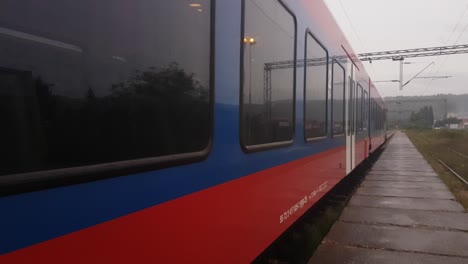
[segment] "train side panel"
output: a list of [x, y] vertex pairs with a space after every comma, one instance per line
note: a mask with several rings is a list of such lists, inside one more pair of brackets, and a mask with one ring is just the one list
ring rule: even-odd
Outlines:
[[[321, 139], [309, 142], [305, 141], [304, 107], [306, 97], [304, 93], [304, 70], [297, 66], [295, 77], [294, 128], [292, 142], [287, 145], [249, 152], [241, 144], [241, 94], [240, 89], [244, 75], [240, 69], [245, 57], [240, 57], [243, 39], [243, 1], [220, 0], [212, 1], [214, 10], [213, 82], [214, 86], [214, 109], [212, 141], [209, 153], [203, 160], [118, 175], [119, 177], [98, 178], [88, 181], [0, 197], [0, 233], [0, 263], [59, 263], [108, 262], [125, 263], [156, 262], [167, 263], [188, 262], [223, 263], [245, 263], [253, 260], [305, 212], [346, 176], [346, 136], [333, 136], [331, 105], [327, 105], [327, 136]], [[322, 1], [288, 0], [283, 3], [296, 17], [296, 60], [305, 58], [305, 43], [308, 29], [326, 48], [329, 54], [327, 98], [330, 102], [333, 85], [332, 59], [345, 54], [343, 47], [354, 53]], [[353, 146], [356, 166], [365, 160], [384, 140], [382, 129], [376, 127], [372, 120], [368, 131], [365, 124], [357, 134]], [[0, 43], [5, 42], [3, 32], [10, 32], [8, 38], [23, 38], [32, 36], [3, 30], [0, 37]], [[375, 88], [369, 88], [362, 84], [367, 93], [383, 107]], [[33, 37], [34, 41], [64, 47], [63, 43], [47, 41], [45, 37]], [[364, 68], [356, 79], [357, 83], [368, 78]], [[194, 12], [209, 12], [196, 6], [186, 5]], [[261, 48], [261, 38], [258, 41], [252, 48]], [[341, 62], [348, 69], [352, 61]], [[1, 29], [15, 26], [0, 24]], [[121, 63], [126, 58], [114, 57]]]

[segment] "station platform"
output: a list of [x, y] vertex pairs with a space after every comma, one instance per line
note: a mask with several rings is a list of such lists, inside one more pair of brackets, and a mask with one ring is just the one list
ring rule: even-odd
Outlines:
[[378, 160], [366, 176], [337, 221], [307, 264], [350, 263], [396, 263], [401, 264], [412, 263], [425, 263], [464, 264], [468, 263], [468, 215], [449, 190], [436, 174], [404, 133], [398, 131], [390, 141]]

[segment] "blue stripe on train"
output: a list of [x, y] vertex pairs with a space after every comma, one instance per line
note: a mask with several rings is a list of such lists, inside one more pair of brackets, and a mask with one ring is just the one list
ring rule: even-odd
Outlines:
[[[217, 125], [224, 128], [217, 130], [224, 132], [222, 139], [218, 140], [208, 159], [203, 162], [160, 170], [76, 185], [6, 197], [0, 199], [0, 234], [0, 253], [5, 253], [46, 240], [53, 238], [147, 208], [181, 196], [185, 195], [259, 171], [335, 147], [340, 146], [339, 142], [327, 140], [311, 145], [300, 144], [286, 148], [246, 155], [240, 149], [238, 142], [226, 142], [228, 138], [233, 139], [237, 138], [238, 132], [232, 127], [232, 120], [226, 118], [219, 121]], [[217, 114], [224, 117], [237, 116], [237, 109], [228, 109], [219, 105]]]

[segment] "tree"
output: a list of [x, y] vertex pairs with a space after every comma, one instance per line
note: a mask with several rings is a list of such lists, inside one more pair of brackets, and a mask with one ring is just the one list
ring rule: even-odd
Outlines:
[[411, 126], [419, 128], [431, 128], [434, 122], [434, 117], [433, 110], [431, 106], [425, 106], [422, 108], [417, 112], [416, 113], [412, 112], [411, 115], [410, 119], [411, 123]]

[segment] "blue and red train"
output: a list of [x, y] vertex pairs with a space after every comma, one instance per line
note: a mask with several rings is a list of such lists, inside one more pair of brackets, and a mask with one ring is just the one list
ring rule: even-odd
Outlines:
[[0, 2], [0, 116], [2, 120], [0, 158], [0, 263], [244, 263], [252, 261], [304, 213], [386, 140], [385, 106], [362, 64], [340, 30], [323, 1], [297, 0], [163, 0], [109, 0], [55, 1], [16, 0]]

